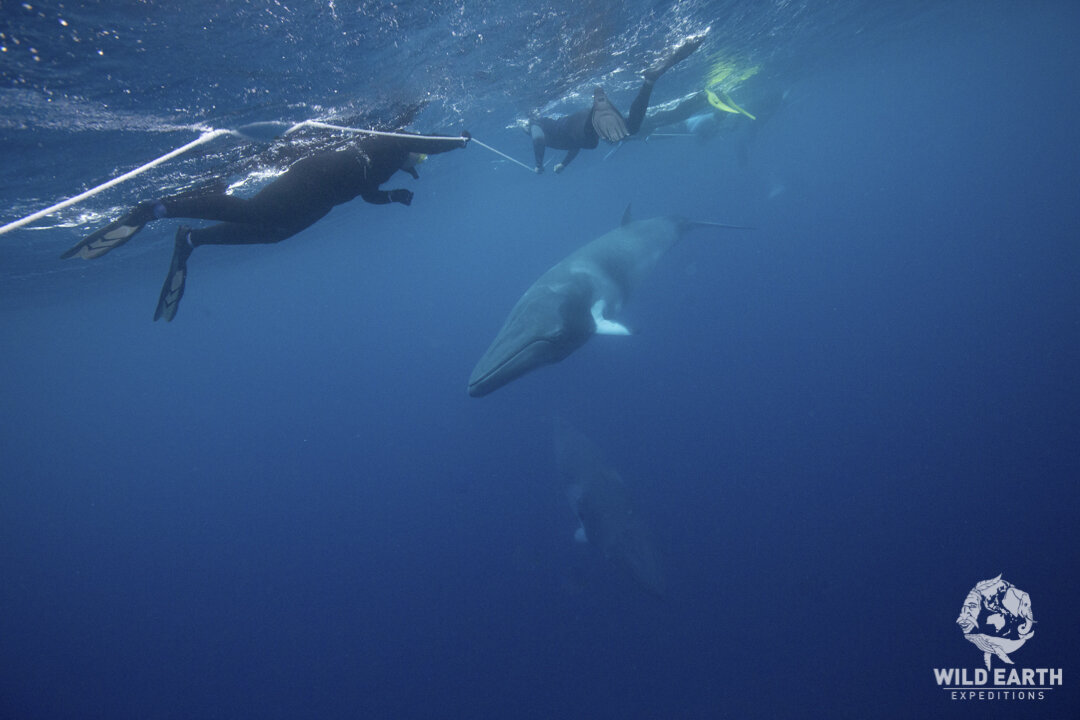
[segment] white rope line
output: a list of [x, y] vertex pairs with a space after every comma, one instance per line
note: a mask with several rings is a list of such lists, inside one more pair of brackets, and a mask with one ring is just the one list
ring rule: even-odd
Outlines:
[[[428, 136], [370, 130], [335, 125], [309, 120], [297, 124], [289, 128], [285, 134], [291, 133], [304, 127], [314, 127], [344, 132], [350, 132], [390, 137], [407, 138], [442, 139], [450, 141], [460, 141], [461, 137]], [[475, 143], [504, 158], [522, 167], [531, 173], [535, 173], [535, 169], [529, 166], [473, 137], [470, 142]]]
[[465, 138], [461, 136], [432, 136], [416, 134], [389, 132], [335, 125], [312, 120], [306, 120], [289, 128], [284, 134], [289, 134], [304, 127], [312, 127], [343, 132], [410, 139], [417, 139], [440, 140], [459, 142]]
[[7, 233], [77, 203], [136, 176], [193, 148], [206, 143], [224, 134], [229, 134], [233, 131], [219, 129], [204, 132], [199, 138], [143, 165], [82, 193], [66, 200], [0, 227], [0, 235]]
[[484, 143], [473, 137], [471, 141], [510, 161], [522, 167], [531, 173], [535, 173], [536, 169], [527, 165]]

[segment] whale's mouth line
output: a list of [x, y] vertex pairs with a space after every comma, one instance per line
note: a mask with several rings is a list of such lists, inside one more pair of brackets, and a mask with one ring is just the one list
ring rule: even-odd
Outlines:
[[509, 357], [487, 372], [481, 377], [474, 380], [469, 383], [469, 388], [473, 388], [485, 382], [504, 368], [510, 364], [523, 353], [537, 343], [546, 343], [551, 344], [552, 341], [547, 337], [533, 339], [516, 351]]

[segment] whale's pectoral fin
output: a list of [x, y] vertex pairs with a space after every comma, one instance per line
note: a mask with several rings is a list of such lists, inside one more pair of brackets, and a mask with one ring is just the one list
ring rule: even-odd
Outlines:
[[632, 334], [629, 329], [619, 323], [601, 318], [596, 322], [596, 334], [605, 335], [617, 335], [624, 336]]
[[594, 321], [596, 334], [607, 335], [630, 335], [631, 333], [626, 327], [616, 322], [603, 317], [604, 301], [600, 300], [594, 304], [591, 311]]
[[[1008, 664], [1014, 664], [1007, 654], [1000, 648], [995, 648], [994, 652], [1000, 660]], [[987, 657], [987, 663], [989, 664], [990, 661], [988, 652]]]
[[991, 670], [991, 660], [992, 652], [984, 652], [984, 662], [988, 671]]

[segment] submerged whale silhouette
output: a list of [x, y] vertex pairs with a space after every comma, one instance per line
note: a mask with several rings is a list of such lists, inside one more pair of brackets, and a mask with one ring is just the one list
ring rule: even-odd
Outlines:
[[556, 419], [554, 439], [556, 462], [571, 508], [580, 524], [574, 538], [595, 547], [605, 559], [631, 577], [645, 589], [658, 596], [663, 596], [666, 584], [660, 555], [650, 530], [632, 499], [628, 486], [615, 468], [611, 466], [595, 443], [560, 419]]
[[559, 362], [586, 343], [595, 334], [627, 335], [630, 331], [610, 318], [620, 310], [627, 298], [668, 249], [678, 241], [686, 230], [697, 227], [748, 229], [741, 226], [691, 221], [670, 215], [638, 221], [632, 220], [628, 206], [620, 226], [585, 245], [545, 272], [518, 301], [491, 345], [475, 366], [468, 383], [469, 396], [482, 397], [541, 366]]

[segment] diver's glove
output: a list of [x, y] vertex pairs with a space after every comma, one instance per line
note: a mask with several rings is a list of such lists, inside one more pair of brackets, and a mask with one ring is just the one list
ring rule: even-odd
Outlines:
[[553, 169], [554, 173], [558, 174], [562, 172], [566, 166], [562, 163], [557, 163], [554, 167]]
[[404, 189], [396, 189], [389, 191], [388, 195], [391, 202], [395, 202], [407, 206], [411, 205], [414, 194], [410, 190]]
[[467, 130], [463, 130], [461, 133], [461, 137], [463, 138], [462, 147], [467, 147], [468, 143], [472, 138], [471, 133]]
[[544, 166], [542, 164], [538, 164], [534, 169], [535, 173], [538, 174], [543, 174], [544, 170]]

